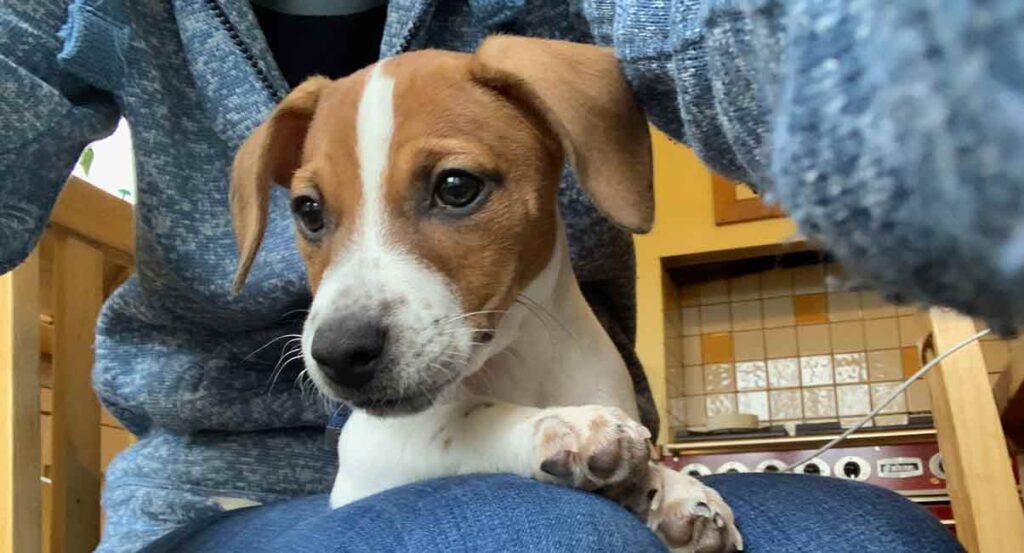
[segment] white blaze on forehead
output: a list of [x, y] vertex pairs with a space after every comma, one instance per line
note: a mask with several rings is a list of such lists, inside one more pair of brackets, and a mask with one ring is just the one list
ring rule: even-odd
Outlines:
[[362, 195], [360, 214], [360, 224], [357, 230], [357, 240], [368, 241], [367, 245], [382, 246], [385, 230], [385, 211], [383, 201], [384, 178], [387, 166], [394, 123], [393, 100], [394, 78], [384, 73], [385, 61], [381, 61], [373, 69], [366, 84], [358, 107], [356, 127], [357, 149]]
[[303, 357], [313, 381], [324, 391], [332, 388], [311, 356], [312, 338], [320, 324], [334, 317], [363, 317], [384, 322], [388, 326], [389, 343], [392, 350], [388, 371], [392, 373], [390, 385], [403, 389], [431, 389], [434, 380], [446, 376], [442, 366], [453, 358], [468, 357], [470, 331], [460, 316], [460, 303], [447, 279], [402, 245], [390, 239], [384, 193], [394, 127], [394, 77], [386, 73], [387, 61], [381, 61], [372, 69], [364, 87], [357, 110], [355, 133], [361, 195], [351, 239], [341, 243], [335, 259], [324, 272], [304, 327], [302, 341]]

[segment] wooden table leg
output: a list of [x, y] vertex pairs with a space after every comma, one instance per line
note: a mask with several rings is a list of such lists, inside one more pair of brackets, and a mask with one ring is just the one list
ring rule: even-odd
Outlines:
[[53, 288], [54, 321], [53, 390], [53, 521], [51, 529], [51, 543], [54, 551], [73, 553], [92, 551], [98, 543], [100, 528], [100, 407], [92, 390], [91, 377], [96, 320], [103, 300], [103, 255], [98, 249], [74, 237], [65, 235], [57, 238], [54, 245]]
[[39, 310], [38, 257], [34, 252], [26, 261], [7, 274], [0, 275], [0, 551], [38, 553], [41, 546], [41, 483], [39, 389], [39, 345], [38, 340]]
[[[970, 553], [1003, 553], [1011, 551], [1024, 551], [1024, 514], [1012, 471], [1007, 446], [987, 374], [980, 344], [975, 342], [953, 354], [934, 369], [928, 379], [932, 398], [932, 408], [958, 535], [961, 542]], [[944, 352], [976, 332], [973, 320], [948, 310], [934, 308], [930, 314], [937, 352]]]

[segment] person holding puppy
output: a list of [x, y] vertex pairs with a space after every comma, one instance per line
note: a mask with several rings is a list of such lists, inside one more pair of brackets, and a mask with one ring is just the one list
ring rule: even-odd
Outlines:
[[[330, 488], [337, 459], [323, 427], [330, 414], [342, 425], [345, 409], [326, 409], [292, 384], [301, 367], [291, 366], [267, 389], [278, 355], [260, 346], [299, 329], [310, 298], [283, 191], [274, 192], [263, 247], [239, 296], [230, 292], [237, 256], [227, 205], [229, 163], [242, 141], [292, 89], [312, 74], [338, 79], [382, 57], [427, 48], [471, 51], [491, 33], [520, 34], [613, 47], [632, 90], [653, 124], [693, 148], [710, 167], [778, 199], [808, 235], [820, 241], [861, 277], [895, 298], [954, 306], [1008, 330], [1024, 319], [1022, 234], [1024, 57], [1019, 48], [1024, 9], [1011, 0], [965, 3], [960, 10], [928, 1], [754, 0], [741, 2], [600, 0], [573, 2], [374, 0], [331, 2], [307, 0], [112, 2], [48, 0], [0, 6], [0, 73], [3, 77], [0, 207], [0, 271], [10, 270], [32, 250], [65, 177], [85, 144], [110, 132], [121, 115], [132, 125], [138, 171], [137, 272], [107, 303], [98, 327], [94, 384], [104, 406], [141, 440], [110, 464], [103, 496], [107, 523], [99, 551], [136, 551], [158, 540], [154, 550], [229, 551], [300, 550], [659, 550], [657, 539], [629, 514], [601, 498], [503, 476], [474, 476], [412, 485], [330, 512], [322, 494]], [[825, 479], [805, 488], [788, 487], [786, 477], [738, 477], [710, 481], [728, 499], [751, 550], [957, 551], [957, 546], [929, 516], [888, 493]], [[631, 237], [600, 216], [567, 173], [559, 199], [580, 288], [630, 367], [642, 422], [656, 432], [657, 422], [643, 373], [634, 355], [633, 263]], [[889, 521], [885, 533], [863, 523], [874, 516]]]

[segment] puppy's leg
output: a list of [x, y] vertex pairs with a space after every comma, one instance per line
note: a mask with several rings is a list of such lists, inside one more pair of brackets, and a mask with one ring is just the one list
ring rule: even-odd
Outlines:
[[642, 481], [646, 476], [649, 456], [648, 431], [617, 408], [598, 406], [566, 407], [540, 409], [477, 398], [473, 398], [449, 404], [439, 405], [412, 416], [381, 418], [357, 411], [347, 421], [339, 441], [339, 472], [331, 497], [331, 505], [336, 507], [390, 488], [435, 477], [484, 472], [507, 472], [590, 490], [625, 481]]
[[676, 553], [706, 552], [713, 553], [738, 551], [743, 549], [742, 538], [736, 526], [733, 513], [717, 492], [690, 476], [661, 465], [652, 464], [647, 483], [646, 503], [647, 511], [642, 515], [651, 529]]

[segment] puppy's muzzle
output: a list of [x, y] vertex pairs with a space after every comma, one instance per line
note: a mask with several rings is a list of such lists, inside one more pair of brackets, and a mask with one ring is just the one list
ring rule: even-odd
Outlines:
[[310, 352], [325, 377], [339, 387], [352, 390], [358, 390], [367, 386], [374, 378], [381, 368], [388, 341], [388, 330], [380, 320], [366, 317], [344, 316], [327, 321], [319, 326], [313, 336]]

